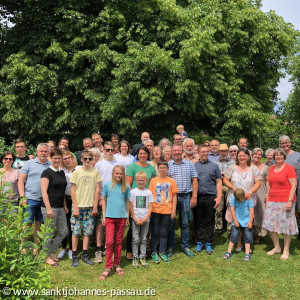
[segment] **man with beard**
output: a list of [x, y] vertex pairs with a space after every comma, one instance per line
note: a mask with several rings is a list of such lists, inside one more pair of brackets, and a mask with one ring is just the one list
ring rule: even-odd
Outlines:
[[193, 163], [197, 162], [199, 160], [199, 156], [198, 155], [194, 153], [194, 149], [195, 143], [193, 139], [191, 138], [186, 138], [183, 142], [183, 148], [184, 152], [182, 156], [183, 159], [186, 159], [192, 162]]

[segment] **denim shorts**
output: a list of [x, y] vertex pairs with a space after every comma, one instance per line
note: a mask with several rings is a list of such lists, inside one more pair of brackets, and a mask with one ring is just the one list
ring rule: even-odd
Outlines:
[[247, 244], [253, 244], [253, 229], [249, 229], [248, 227], [238, 227], [238, 228], [233, 225], [232, 226], [230, 240], [230, 242], [234, 243], [238, 243], [238, 242], [240, 231], [242, 231], [244, 235], [244, 243]]
[[79, 211], [79, 216], [78, 218], [74, 217], [72, 208], [72, 215], [70, 220], [71, 226], [72, 235], [75, 236], [81, 236], [81, 226], [82, 224], [83, 235], [86, 236], [91, 236], [93, 233], [95, 225], [95, 217], [91, 217], [92, 212], [93, 208], [81, 208], [80, 206]]
[[24, 222], [28, 222], [29, 224], [33, 224], [35, 220], [36, 221], [44, 222], [43, 215], [42, 217], [41, 207], [42, 201], [38, 201], [30, 199], [27, 199], [27, 204], [28, 206], [25, 210], [24, 208], [24, 212], [28, 212], [29, 214], [25, 220], [24, 218]]

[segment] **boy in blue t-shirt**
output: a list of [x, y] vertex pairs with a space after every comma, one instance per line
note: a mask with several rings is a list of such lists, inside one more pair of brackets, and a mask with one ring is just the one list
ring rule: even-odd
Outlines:
[[223, 257], [226, 261], [232, 257], [232, 249], [235, 243], [237, 243], [239, 238], [240, 233], [241, 229], [244, 235], [245, 248], [245, 252], [244, 261], [250, 261], [251, 257], [250, 252], [250, 246], [253, 242], [253, 232], [252, 225], [253, 227], [254, 210], [254, 206], [252, 200], [245, 200], [245, 193], [243, 189], [238, 188], [234, 190], [234, 198], [233, 196], [230, 203], [230, 207], [233, 220], [231, 233], [230, 240], [228, 250]]

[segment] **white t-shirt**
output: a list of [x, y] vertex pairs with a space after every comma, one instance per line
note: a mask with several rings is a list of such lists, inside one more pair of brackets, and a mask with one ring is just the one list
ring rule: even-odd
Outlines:
[[110, 182], [112, 179], [112, 173], [114, 166], [118, 165], [117, 161], [116, 160], [108, 161], [104, 159], [95, 164], [95, 169], [97, 169], [99, 171], [101, 179], [100, 192], [103, 196], [103, 188], [106, 182]]
[[[146, 188], [143, 190], [141, 190], [137, 188], [131, 190], [131, 193], [130, 202], [133, 202], [133, 210], [135, 214], [138, 219], [142, 219], [146, 217], [148, 211], [149, 205], [150, 202], [154, 202], [154, 200], [152, 192]], [[150, 217], [147, 221], [148, 222], [150, 221]]]
[[135, 157], [130, 154], [126, 155], [128, 156], [123, 157], [121, 153], [118, 153], [114, 155], [114, 158], [117, 160], [118, 164], [124, 166], [126, 172], [128, 166], [133, 163], [134, 159], [134, 158]]

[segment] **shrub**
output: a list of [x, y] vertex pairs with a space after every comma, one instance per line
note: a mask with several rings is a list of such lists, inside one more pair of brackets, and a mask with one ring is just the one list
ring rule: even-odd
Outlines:
[[[46, 242], [46, 235], [49, 234], [49, 220], [41, 226], [41, 230], [38, 234], [39, 245], [37, 245], [27, 239], [31, 236], [32, 228], [24, 226], [24, 216], [22, 207], [12, 207], [12, 203], [7, 200], [7, 196], [10, 191], [4, 191], [4, 187], [8, 184], [2, 181], [4, 175], [0, 173], [0, 294], [5, 286], [11, 290], [10, 299], [45, 299], [45, 296], [30, 296], [22, 295], [18, 296], [14, 295], [12, 291], [17, 290], [40, 290], [50, 288], [51, 283], [50, 272], [49, 268], [46, 266], [45, 261], [46, 254], [42, 247]], [[37, 250], [38, 255], [34, 255], [33, 249]]]

